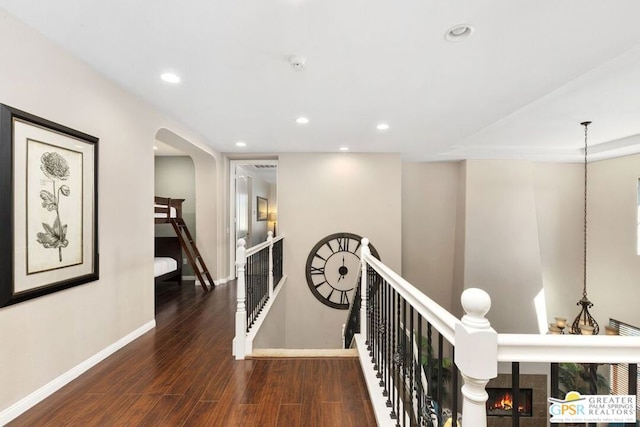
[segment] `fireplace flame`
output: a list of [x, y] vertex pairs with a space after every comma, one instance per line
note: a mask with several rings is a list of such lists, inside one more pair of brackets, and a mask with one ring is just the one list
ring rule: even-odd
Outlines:
[[[513, 410], [513, 400], [511, 392], [506, 392], [503, 396], [495, 400], [495, 401], [490, 409], [507, 410]], [[523, 405], [519, 405], [518, 411], [522, 413], [525, 409]]]
[[504, 395], [494, 401], [493, 406], [492, 404], [491, 409], [507, 410], [511, 410], [513, 407], [513, 399], [511, 393], [507, 392]]
[[510, 393], [507, 393], [501, 400], [499, 403], [503, 409], [512, 409], [513, 407], [513, 401], [512, 397]]

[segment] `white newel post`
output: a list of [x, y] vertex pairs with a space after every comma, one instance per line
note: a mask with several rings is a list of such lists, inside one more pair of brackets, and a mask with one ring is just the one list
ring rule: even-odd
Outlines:
[[237, 243], [236, 255], [237, 277], [237, 307], [235, 323], [235, 336], [233, 344], [233, 352], [236, 360], [244, 359], [246, 355], [245, 342], [247, 324], [246, 323], [246, 288], [245, 277], [246, 255], [245, 240], [241, 238]]
[[497, 334], [485, 317], [491, 306], [490, 296], [483, 290], [475, 288], [469, 288], [464, 291], [461, 297], [461, 303], [466, 314], [461, 318], [461, 324], [457, 324], [455, 330], [455, 362], [459, 368], [464, 381], [461, 391], [463, 396], [462, 417], [464, 427], [487, 427], [487, 420], [485, 403], [488, 398], [485, 387], [489, 380], [497, 376]]
[[367, 285], [367, 270], [366, 257], [370, 256], [369, 239], [363, 237], [362, 241], [361, 254], [361, 284], [360, 282], [361, 290], [361, 302], [360, 325], [360, 334], [366, 341], [367, 337], [367, 308], [368, 304]]
[[273, 297], [274, 286], [273, 265], [273, 232], [268, 230], [268, 236], [267, 240], [269, 243], [269, 250], [268, 273], [268, 286], [269, 298]]

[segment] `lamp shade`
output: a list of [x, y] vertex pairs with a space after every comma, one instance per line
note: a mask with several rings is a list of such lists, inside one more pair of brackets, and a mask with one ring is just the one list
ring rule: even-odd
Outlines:
[[268, 221], [277, 221], [277, 212], [269, 212], [268, 215]]

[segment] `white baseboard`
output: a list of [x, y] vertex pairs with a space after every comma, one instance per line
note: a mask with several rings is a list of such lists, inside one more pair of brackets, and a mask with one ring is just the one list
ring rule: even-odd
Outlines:
[[152, 320], [127, 335], [68, 371], [6, 409], [0, 412], [0, 426], [4, 426], [11, 421], [72, 381], [79, 376], [123, 347], [136, 339], [156, 326], [156, 321]]
[[354, 358], [358, 357], [358, 353], [357, 349], [256, 349], [246, 358], [341, 358], [345, 357], [350, 358]]

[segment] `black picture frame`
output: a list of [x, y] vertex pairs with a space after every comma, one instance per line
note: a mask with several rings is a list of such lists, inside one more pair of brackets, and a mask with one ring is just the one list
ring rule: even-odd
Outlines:
[[98, 138], [0, 103], [0, 254], [0, 308], [56, 292], [99, 279], [98, 218]]
[[258, 196], [256, 198], [256, 220], [259, 221], [267, 221], [268, 215], [268, 199]]

